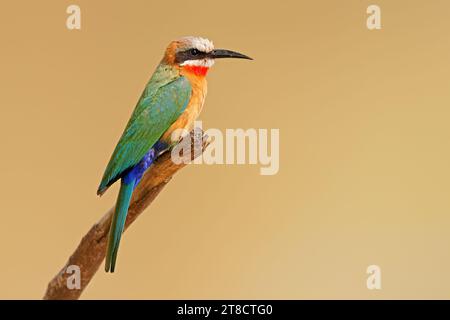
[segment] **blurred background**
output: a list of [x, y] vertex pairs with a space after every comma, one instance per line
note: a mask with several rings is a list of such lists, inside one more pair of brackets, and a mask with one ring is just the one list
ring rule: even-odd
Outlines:
[[[33, 2], [20, 0], [3, 4], [0, 14], [0, 132], [2, 139], [1, 175], [0, 298], [41, 299], [49, 280], [58, 272], [89, 228], [114, 204], [118, 189], [115, 184], [101, 199], [95, 194], [104, 169], [143, 88], [170, 41], [185, 35], [197, 35], [212, 39], [217, 47], [233, 49], [254, 57], [255, 61], [218, 61], [209, 75], [209, 92], [201, 118], [204, 128], [280, 128], [280, 170], [276, 176], [260, 176], [258, 165], [193, 165], [182, 170], [123, 237], [116, 274], [107, 274], [100, 270], [83, 294], [84, 299], [134, 298], [139, 299], [333, 299], [450, 298], [450, 158], [449, 95], [450, 55], [448, 1], [377, 0], [317, 1], [238, 1], [190, 3], [183, 1], [45, 1]], [[366, 26], [367, 8], [371, 4], [380, 5], [382, 30], [369, 31]], [[73, 3], [81, 7], [81, 30], [66, 29], [67, 7]], [[366, 268], [373, 264], [381, 267], [382, 290], [368, 290]]]

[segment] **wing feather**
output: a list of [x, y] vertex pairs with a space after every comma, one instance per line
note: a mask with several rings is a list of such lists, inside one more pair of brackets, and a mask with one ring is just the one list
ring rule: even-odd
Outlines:
[[192, 89], [189, 81], [184, 77], [180, 76], [176, 76], [168, 81], [162, 81], [159, 68], [157, 70], [144, 91], [113, 153], [103, 176], [102, 180], [98, 189], [97, 194], [103, 194], [109, 186], [119, 179], [124, 172], [138, 163], [163, 134], [184, 111], [190, 99]]

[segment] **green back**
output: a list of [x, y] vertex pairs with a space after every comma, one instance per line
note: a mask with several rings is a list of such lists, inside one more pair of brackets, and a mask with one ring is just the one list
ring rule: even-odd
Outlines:
[[124, 171], [136, 165], [159, 139], [168, 128], [172, 125], [185, 109], [191, 97], [191, 85], [187, 79], [179, 75], [178, 70], [166, 64], [160, 64], [151, 78], [138, 102], [136, 107], [113, 153], [106, 169], [99, 187], [97, 193], [102, 194], [112, 184], [119, 179]]

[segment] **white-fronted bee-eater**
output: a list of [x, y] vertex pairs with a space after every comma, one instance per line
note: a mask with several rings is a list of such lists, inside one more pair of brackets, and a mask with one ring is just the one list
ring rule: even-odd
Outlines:
[[172, 137], [172, 132], [178, 129], [191, 130], [196, 119], [201, 112], [207, 91], [206, 75], [216, 59], [223, 58], [229, 58], [252, 59], [247, 56], [237, 52], [221, 49], [214, 49], [213, 43], [206, 39], [198, 37], [185, 37], [170, 43], [166, 50], [163, 58], [145, 88], [107, 166], [97, 192], [101, 196], [113, 183], [120, 179], [121, 185], [109, 232], [105, 268], [107, 272], [114, 272], [119, 245], [133, 191], [139, 183], [143, 175], [159, 155], [172, 147], [178, 141]]

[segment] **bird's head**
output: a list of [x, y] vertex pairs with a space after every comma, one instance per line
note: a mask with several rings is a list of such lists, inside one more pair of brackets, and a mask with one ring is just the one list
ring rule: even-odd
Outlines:
[[214, 63], [215, 59], [222, 58], [236, 58], [253, 60], [252, 58], [240, 53], [229, 50], [221, 49], [214, 49], [214, 44], [209, 40], [204, 38], [188, 36], [171, 42], [167, 48], [165, 54], [163, 61], [168, 64], [176, 66], [184, 71], [193, 73], [199, 76], [205, 76], [210, 68]]

